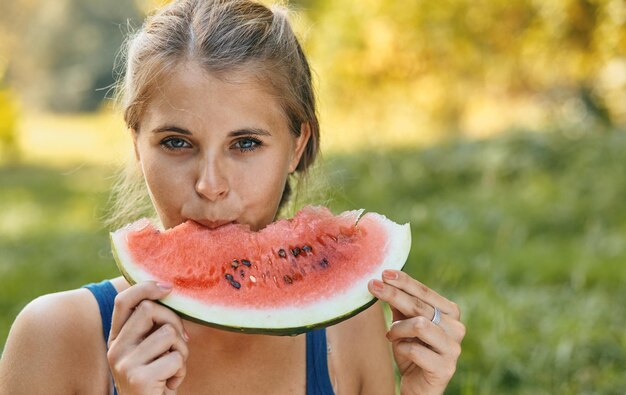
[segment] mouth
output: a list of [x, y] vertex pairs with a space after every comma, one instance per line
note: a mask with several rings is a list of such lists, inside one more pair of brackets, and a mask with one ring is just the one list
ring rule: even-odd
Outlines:
[[236, 223], [236, 221], [222, 220], [215, 220], [215, 221], [204, 219], [194, 219], [192, 221], [197, 223], [207, 228], [211, 229], [215, 229], [220, 227], [223, 226]]

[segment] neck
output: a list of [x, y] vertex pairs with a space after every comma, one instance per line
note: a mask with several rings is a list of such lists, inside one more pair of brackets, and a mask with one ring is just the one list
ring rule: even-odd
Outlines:
[[192, 321], [184, 320], [184, 326], [188, 333], [191, 341], [195, 347], [200, 347], [209, 349], [215, 352], [227, 352], [234, 349], [242, 349], [261, 352], [265, 349], [276, 351], [276, 348], [281, 346], [290, 347], [297, 341], [297, 337], [263, 335], [257, 334], [246, 334], [218, 329], [196, 323]]

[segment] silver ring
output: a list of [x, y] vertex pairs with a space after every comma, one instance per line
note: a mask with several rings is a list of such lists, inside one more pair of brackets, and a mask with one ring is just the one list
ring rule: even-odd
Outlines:
[[434, 307], [434, 314], [432, 320], [431, 318], [431, 322], [437, 325], [440, 323], [441, 319], [441, 311], [436, 307]]

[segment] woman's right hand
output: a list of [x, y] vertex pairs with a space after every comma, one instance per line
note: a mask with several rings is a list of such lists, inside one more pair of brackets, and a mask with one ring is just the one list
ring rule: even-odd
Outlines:
[[171, 285], [149, 281], [136, 284], [119, 293], [115, 300], [107, 356], [119, 395], [136, 394], [156, 395], [171, 394], [181, 385], [186, 373], [186, 362], [188, 355], [187, 337], [181, 318], [172, 311], [153, 301], [165, 297], [172, 289]]

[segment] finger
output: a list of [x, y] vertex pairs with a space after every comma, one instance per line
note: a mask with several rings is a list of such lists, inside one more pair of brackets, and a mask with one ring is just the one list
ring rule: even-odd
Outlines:
[[179, 370], [174, 376], [166, 381], [166, 387], [171, 390], [174, 390], [180, 386], [184, 380], [186, 373], [186, 367], [183, 367], [183, 369]]
[[134, 364], [141, 365], [150, 363], [165, 353], [176, 351], [180, 353], [185, 361], [187, 360], [189, 353], [187, 344], [175, 327], [169, 324], [165, 324], [160, 327], [150, 335], [134, 349], [131, 355]]
[[393, 348], [396, 359], [404, 359], [409, 360], [424, 370], [431, 373], [439, 371], [445, 366], [445, 361], [442, 356], [437, 353], [426, 346], [417, 342], [409, 341], [400, 341], [394, 344]]
[[133, 313], [137, 305], [143, 300], [156, 300], [165, 297], [172, 289], [171, 285], [159, 282], [148, 281], [136, 284], [121, 292], [115, 298], [111, 329], [109, 338], [111, 342], [116, 339], [125, 323]]
[[[379, 280], [371, 280], [368, 284], [368, 288], [373, 295], [382, 300], [388, 303], [402, 314], [406, 318], [420, 316], [432, 318], [434, 312], [434, 308], [417, 297], [413, 296], [394, 286], [383, 282]], [[394, 319], [398, 318], [396, 314], [394, 314]]]
[[434, 351], [443, 355], [450, 346], [451, 340], [449, 340], [444, 330], [424, 317], [420, 316], [409, 319], [394, 322], [387, 334], [387, 338], [391, 341], [395, 341], [403, 339], [410, 339], [417, 338], [430, 347]]
[[422, 300], [431, 306], [436, 306], [440, 309], [442, 313], [447, 314], [458, 320], [460, 319], [460, 310], [457, 304], [440, 295], [425, 285], [411, 277], [406, 273], [396, 270], [385, 270], [382, 277], [384, 282], [400, 289], [409, 294]]
[[[156, 380], [161, 381], [168, 381], [175, 378], [184, 378], [186, 373], [185, 361], [182, 355], [177, 351], [167, 353], [146, 366], [146, 373], [148, 377], [152, 377]], [[170, 389], [176, 389], [169, 386], [167, 387]]]
[[139, 304], [125, 324], [122, 328], [116, 340], [119, 344], [117, 346], [125, 345], [135, 346], [139, 344], [148, 336], [155, 326], [171, 325], [181, 337], [186, 338], [183, 326], [182, 321], [178, 315], [169, 309], [150, 300], [142, 300]]

